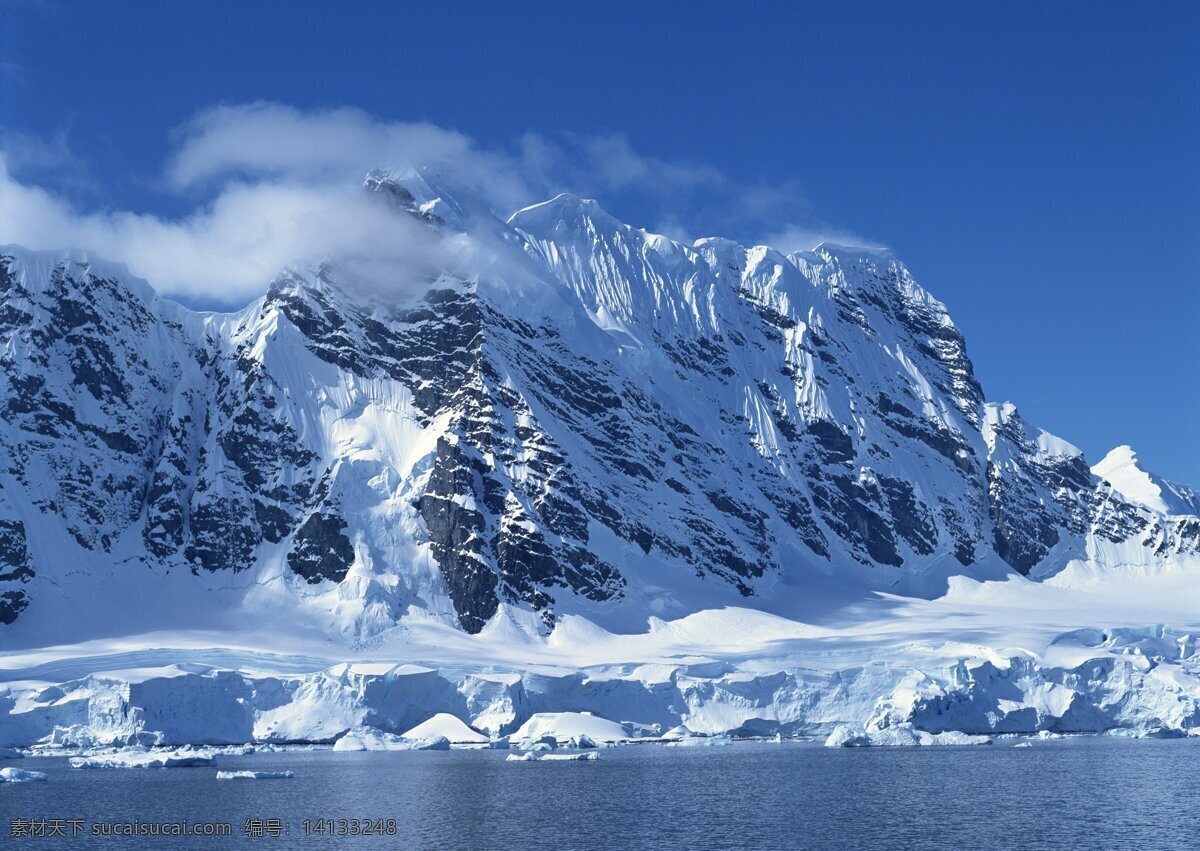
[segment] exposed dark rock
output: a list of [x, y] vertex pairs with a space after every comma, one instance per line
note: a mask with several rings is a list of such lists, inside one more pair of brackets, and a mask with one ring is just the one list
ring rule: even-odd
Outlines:
[[496, 592], [499, 578], [483, 557], [485, 517], [482, 513], [463, 504], [458, 497], [465, 496], [482, 501], [475, 485], [477, 473], [462, 447], [441, 437], [438, 442], [433, 468], [427, 487], [417, 503], [429, 534], [431, 548], [444, 577], [463, 630], [478, 633], [497, 609], [499, 601]]
[[342, 582], [354, 560], [354, 548], [346, 534], [347, 524], [339, 515], [320, 511], [312, 514], [297, 530], [293, 536], [292, 548], [287, 558], [289, 568], [308, 582], [314, 584], [324, 581]]
[[824, 460], [828, 463], [848, 462], [854, 459], [853, 439], [834, 423], [826, 420], [814, 420], [807, 425], [807, 432], [813, 436], [824, 456]]

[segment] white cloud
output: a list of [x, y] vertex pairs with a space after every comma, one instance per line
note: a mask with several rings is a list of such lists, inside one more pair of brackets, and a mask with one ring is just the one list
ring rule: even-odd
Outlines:
[[307, 112], [280, 104], [263, 102], [244, 105], [218, 107], [202, 112], [176, 132], [177, 150], [168, 164], [166, 174], [169, 185], [180, 190], [235, 177], [341, 183], [359, 180], [368, 169], [375, 167], [402, 170], [435, 162], [453, 163], [463, 171], [462, 178], [487, 199], [506, 208], [529, 198], [529, 189], [518, 163], [505, 154], [483, 150], [464, 134], [426, 123], [389, 122], [376, 120], [361, 110], [352, 108]]
[[[654, 202], [661, 227], [674, 237], [716, 233], [733, 224], [754, 239], [773, 232], [772, 243], [791, 249], [809, 240], [814, 228], [791, 224], [790, 212], [812, 221], [796, 187], [740, 187], [711, 165], [667, 161], [637, 153], [624, 136], [524, 135], [508, 148], [484, 148], [467, 135], [430, 124], [381, 121], [356, 108], [306, 112], [272, 102], [206, 109], [173, 134], [174, 150], [165, 166], [164, 183], [169, 190], [196, 201], [194, 209], [177, 219], [127, 211], [82, 211], [63, 198], [18, 176], [30, 162], [27, 140], [8, 136], [9, 151], [0, 153], [0, 243], [11, 242], [38, 249], [78, 247], [124, 263], [165, 294], [231, 303], [254, 297], [284, 266], [316, 263], [333, 256], [361, 270], [408, 269], [411, 275], [442, 265], [497, 261], [501, 248], [439, 237], [408, 216], [398, 215], [360, 189], [363, 175], [372, 167], [404, 168], [434, 164], [501, 214], [564, 191], [604, 198], [625, 193]], [[56, 156], [70, 156], [64, 140]]]
[[83, 246], [103, 256], [127, 263], [135, 274], [145, 278], [165, 294], [234, 303], [259, 294], [273, 277], [289, 265], [309, 265], [335, 256], [349, 265], [388, 260], [413, 279], [440, 266], [453, 266], [460, 261], [455, 247], [412, 218], [395, 213], [356, 186], [310, 185], [288, 182], [237, 183], [226, 186], [213, 201], [181, 219], [170, 220], [151, 215], [122, 212], [81, 213], [44, 190], [14, 181], [0, 160], [0, 240], [38, 249]]

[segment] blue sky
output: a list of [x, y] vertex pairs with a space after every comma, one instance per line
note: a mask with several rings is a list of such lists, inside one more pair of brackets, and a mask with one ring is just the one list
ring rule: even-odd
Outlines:
[[[952, 311], [990, 399], [1015, 401], [1028, 419], [1080, 445], [1094, 463], [1113, 445], [1131, 442], [1151, 469], [1200, 485], [1200, 364], [1197, 325], [1200, 309], [1200, 4], [1077, 4], [911, 4], [560, 3], [312, 4], [300, 3], [66, 3], [13, 0], [0, 9], [0, 138], [8, 197], [44, 206], [44, 232], [102, 235], [114, 227], [138, 230], [130, 244], [183, 222], [219, 231], [219, 211], [258, 200], [228, 196], [230, 181], [260, 181], [275, 165], [263, 161], [310, 135], [341, 152], [342, 159], [287, 165], [288, 185], [320, 166], [321, 179], [390, 144], [463, 154], [476, 169], [509, 175], [491, 188], [498, 205], [563, 188], [597, 196], [609, 211], [631, 223], [681, 236], [719, 235], [797, 243], [824, 235], [889, 245]], [[207, 292], [190, 282], [175, 287], [191, 303], [236, 301], [253, 288], [246, 280]], [[276, 122], [265, 151], [219, 145], [255, 121]]]

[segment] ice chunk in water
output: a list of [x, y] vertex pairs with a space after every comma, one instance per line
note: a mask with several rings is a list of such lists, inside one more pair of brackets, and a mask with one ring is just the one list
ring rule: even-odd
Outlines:
[[289, 770], [277, 771], [261, 771], [242, 770], [238, 771], [218, 771], [215, 779], [222, 780], [247, 779], [289, 779], [294, 777], [294, 772]]

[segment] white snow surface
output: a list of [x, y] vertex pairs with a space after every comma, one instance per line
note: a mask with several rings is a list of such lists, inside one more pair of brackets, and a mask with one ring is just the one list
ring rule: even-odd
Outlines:
[[46, 781], [48, 777], [46, 773], [35, 771], [8, 767], [4, 768], [0, 768], [0, 783], [13, 783]]

